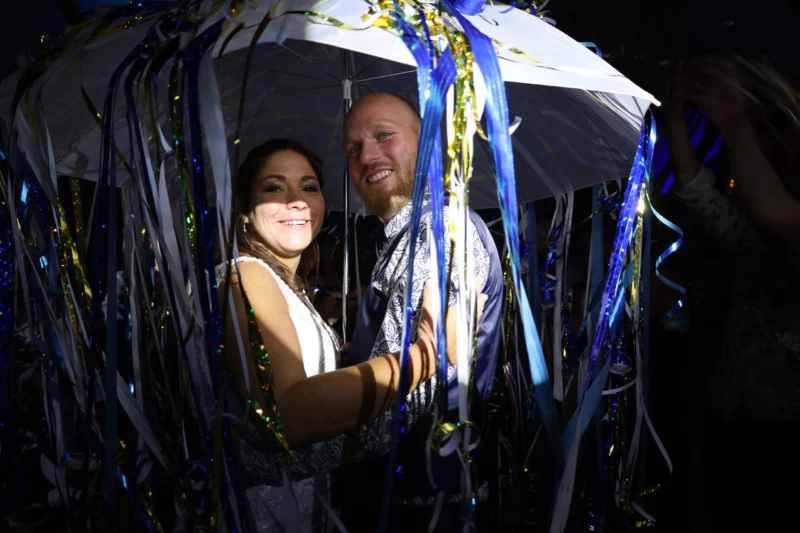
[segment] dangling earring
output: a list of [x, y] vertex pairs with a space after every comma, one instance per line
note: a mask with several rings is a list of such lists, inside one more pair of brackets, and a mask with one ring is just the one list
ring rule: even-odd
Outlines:
[[243, 233], [246, 234], [247, 234], [247, 224], [248, 226], [247, 220], [244, 220], [243, 223]]

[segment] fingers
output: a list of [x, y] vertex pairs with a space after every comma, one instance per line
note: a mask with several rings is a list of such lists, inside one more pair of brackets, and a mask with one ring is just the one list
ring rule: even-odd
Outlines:
[[480, 320], [481, 316], [482, 316], [485, 305], [488, 299], [488, 295], [484, 294], [480, 294], [478, 297], [477, 308], [477, 320]]
[[422, 307], [429, 312], [433, 313], [434, 307], [436, 303], [437, 288], [434, 285], [429, 279], [424, 285], [422, 303]]

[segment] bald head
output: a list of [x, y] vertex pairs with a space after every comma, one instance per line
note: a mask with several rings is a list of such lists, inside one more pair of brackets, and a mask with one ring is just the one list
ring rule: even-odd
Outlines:
[[345, 130], [348, 121], [353, 114], [358, 112], [359, 108], [376, 106], [396, 110], [406, 116], [415, 132], [418, 134], [421, 128], [421, 119], [419, 114], [416, 109], [410, 101], [395, 94], [377, 92], [367, 94], [356, 99], [345, 118]]
[[405, 100], [397, 96], [384, 93], [373, 93], [357, 99], [345, 118], [344, 143], [350, 176], [370, 212], [386, 221], [390, 219], [410, 201], [413, 191], [421, 120], [413, 106]]

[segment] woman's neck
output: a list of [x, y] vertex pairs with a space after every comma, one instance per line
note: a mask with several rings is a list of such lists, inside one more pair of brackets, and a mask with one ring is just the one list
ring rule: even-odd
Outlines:
[[276, 260], [284, 266], [289, 274], [296, 275], [299, 265], [301, 257], [299, 256], [291, 258], [286, 258], [273, 254]]

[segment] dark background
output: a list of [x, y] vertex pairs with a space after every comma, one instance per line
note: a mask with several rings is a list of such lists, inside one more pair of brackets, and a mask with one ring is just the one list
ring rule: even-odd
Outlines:
[[[591, 41], [599, 46], [609, 62], [643, 88], [659, 97], [668, 67], [666, 62], [708, 53], [733, 52], [751, 55], [767, 54], [794, 67], [797, 63], [792, 29], [796, 28], [798, 5], [791, 0], [762, 0], [758, 2], [739, 0], [674, 0], [666, 1], [618, 0], [611, 2], [599, 2], [595, 0], [551, 0], [546, 8], [547, 15], [555, 19], [559, 28], [578, 41]], [[90, 10], [105, 5], [125, 4], [125, 0], [4, 0], [0, 9], [0, 43], [3, 51], [0, 55], [0, 79], [16, 68], [18, 54], [30, 43], [36, 41], [44, 33], [56, 30], [82, 18], [81, 10]]]

